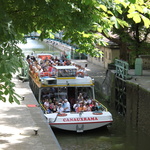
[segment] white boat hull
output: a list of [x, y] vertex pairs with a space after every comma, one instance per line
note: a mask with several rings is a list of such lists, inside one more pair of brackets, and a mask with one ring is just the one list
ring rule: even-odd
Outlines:
[[110, 113], [111, 112], [102, 112], [102, 114], [93, 114], [93, 112], [83, 112], [82, 114], [76, 113], [67, 113], [67, 116], [57, 116], [57, 113], [49, 114], [45, 114], [46, 117], [48, 121], [51, 126], [57, 128], [70, 131], [83, 132], [83, 131], [95, 129], [100, 127], [105, 126], [109, 124], [113, 121], [112, 116]]

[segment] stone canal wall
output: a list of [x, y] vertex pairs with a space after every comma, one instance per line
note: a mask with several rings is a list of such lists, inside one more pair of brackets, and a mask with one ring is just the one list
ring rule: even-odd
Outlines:
[[131, 125], [133, 127], [137, 127], [138, 125], [138, 113], [139, 97], [139, 87], [138, 85], [133, 83], [127, 82], [126, 87], [126, 117], [127, 125]]
[[127, 89], [126, 94], [127, 92], [127, 100], [126, 98], [127, 104], [127, 111], [126, 116], [127, 124], [129, 124], [133, 127], [137, 128], [138, 130], [142, 131], [147, 134], [150, 135], [150, 102], [150, 92], [145, 89], [141, 87], [137, 84], [132, 84], [134, 83], [127, 82], [126, 89]]
[[140, 129], [149, 135], [150, 135], [150, 92], [145, 89], [144, 89], [140, 87], [139, 88], [139, 105], [138, 120], [138, 128]]
[[[126, 112], [125, 116], [122, 116], [125, 118], [126, 122], [126, 126], [129, 127], [135, 128], [140, 131], [142, 131], [147, 134], [150, 135], [150, 92], [146, 89], [142, 87], [136, 82], [130, 82], [130, 80], [124, 80], [125, 83], [123, 84], [125, 87], [125, 91], [124, 89], [125, 95], [125, 102], [122, 102], [122, 98], [122, 94], [118, 95], [121, 97], [119, 100], [119, 104], [122, 108], [122, 105], [124, 105], [123, 108], [125, 108]], [[102, 91], [104, 95], [104, 98], [107, 98], [108, 102], [109, 101], [112, 108], [116, 109], [116, 96], [119, 96], [117, 95], [116, 94], [116, 84], [115, 75], [113, 71], [108, 71], [106, 78], [102, 86], [103, 86]], [[120, 89], [119, 93], [121, 91]], [[117, 109], [116, 111], [118, 111]], [[118, 113], [120, 113], [119, 111]]]

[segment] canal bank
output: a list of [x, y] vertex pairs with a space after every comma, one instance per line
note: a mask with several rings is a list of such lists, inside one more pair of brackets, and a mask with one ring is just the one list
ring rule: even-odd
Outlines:
[[24, 98], [21, 102], [20, 100], [20, 105], [19, 105], [15, 103], [11, 104], [8, 102], [4, 102], [0, 101], [0, 112], [1, 116], [0, 123], [0, 149], [3, 150], [47, 150], [51, 149], [56, 150], [61, 150], [61, 148], [53, 132], [50, 127], [46, 121], [46, 120], [35, 98], [33, 95], [28, 82], [23, 82], [19, 80], [18, 80], [15, 75], [12, 82], [16, 84], [15, 89], [15, 90], [21, 97], [25, 97]]
[[116, 70], [108, 70], [106, 76], [106, 77], [102, 85], [102, 93], [107, 96], [109, 103], [110, 104], [112, 109], [116, 110], [116, 111], [125, 121], [126, 127], [132, 128], [139, 132], [143, 132], [145, 134], [150, 135], [150, 130], [149, 125], [150, 127], [150, 122], [148, 118], [150, 117], [150, 109], [149, 111], [150, 105], [149, 99], [150, 97], [150, 70], [143, 70], [143, 74], [141, 76], [137, 75], [135, 75], [135, 69], [131, 69], [127, 72], [130, 77], [130, 79], [125, 80], [116, 76], [115, 71]]

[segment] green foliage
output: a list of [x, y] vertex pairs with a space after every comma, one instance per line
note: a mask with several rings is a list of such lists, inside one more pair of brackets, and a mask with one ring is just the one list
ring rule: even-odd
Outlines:
[[1, 44], [0, 49], [0, 92], [0, 100], [4, 101], [5, 103], [6, 99], [6, 95], [7, 96], [10, 103], [14, 102], [19, 103], [18, 99], [19, 97], [20, 96], [16, 94], [14, 90], [14, 87], [15, 85], [11, 80], [13, 76], [21, 65], [21, 59], [23, 55], [21, 52], [21, 48], [20, 50], [16, 45], [16, 43], [11, 41], [10, 43], [9, 41], [6, 43]]
[[[20, 41], [24, 42], [23, 35], [30, 33], [34, 31], [40, 31], [42, 40], [43, 39], [54, 35], [49, 33], [54, 33], [63, 30], [65, 34], [64, 39], [71, 39], [72, 43], [79, 45], [79, 52], [89, 54], [93, 56], [101, 55], [101, 52], [96, 48], [95, 48], [97, 44], [102, 45], [107, 45], [103, 40], [102, 35], [110, 39], [109, 32], [117, 34], [122, 38], [124, 42], [133, 41], [133, 35], [132, 37], [127, 34], [127, 31], [130, 31], [130, 35], [137, 32], [137, 27], [140, 34], [146, 36], [149, 31], [148, 30], [150, 26], [150, 8], [149, 1], [143, 0], [76, 0], [1, 0], [0, 3], [0, 70], [0, 100], [7, 101], [4, 95], [8, 95], [10, 102], [18, 102], [17, 97], [13, 88], [15, 85], [11, 82], [12, 76], [22, 64], [21, 61], [23, 56], [22, 51], [15, 45]], [[139, 34], [134, 38], [138, 41], [142, 39], [137, 38]], [[137, 41], [136, 49], [139, 46]]]

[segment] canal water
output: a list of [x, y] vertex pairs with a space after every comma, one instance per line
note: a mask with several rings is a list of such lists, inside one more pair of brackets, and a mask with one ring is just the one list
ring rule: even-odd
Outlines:
[[[150, 136], [148, 136], [142, 133], [137, 132], [136, 130], [132, 129], [126, 125], [125, 120], [125, 118], [116, 113], [116, 111], [110, 108], [109, 107], [106, 102], [105, 106], [106, 105], [111, 113], [112, 113], [114, 121], [110, 127], [104, 127], [93, 130], [80, 133], [66, 131], [55, 129], [53, 129], [55, 135], [58, 141], [62, 148], [62, 150], [114, 150], [150, 150]], [[54, 55], [55, 56], [59, 56], [60, 55], [60, 51], [52, 46], [40, 41], [36, 40], [28, 39], [26, 44], [19, 44], [25, 54], [25, 55], [29, 55], [34, 52], [35, 53], [50, 53]]]

